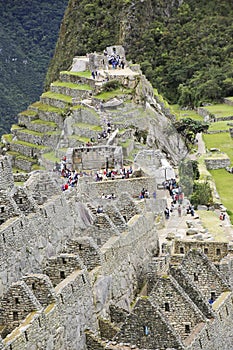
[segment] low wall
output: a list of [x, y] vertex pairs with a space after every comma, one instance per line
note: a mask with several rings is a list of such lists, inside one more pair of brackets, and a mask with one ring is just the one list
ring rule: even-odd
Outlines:
[[29, 320], [18, 327], [18, 332], [14, 332], [15, 336], [11, 334], [4, 339], [4, 350], [20, 350], [31, 349], [64, 350], [68, 349], [73, 350], [80, 350], [85, 348], [85, 329], [96, 331], [97, 327], [97, 322], [93, 306], [93, 297], [91, 292], [91, 288], [87, 273], [81, 270], [73, 273], [66, 279], [61, 282], [55, 289], [57, 299], [56, 303], [49, 305], [41, 311], [29, 314]]
[[205, 163], [208, 170], [213, 170], [218, 169], [225, 168], [230, 166], [230, 159], [228, 158], [222, 159], [222, 158], [220, 159], [205, 159]]
[[82, 213], [83, 206], [75, 202], [75, 197], [71, 197], [68, 202], [64, 197], [65, 194], [61, 192], [61, 195], [55, 196], [40, 207], [40, 211], [29, 215], [10, 219], [0, 226], [0, 245], [2, 248], [2, 253], [0, 256], [0, 295], [14, 282], [20, 279], [24, 274], [31, 273], [41, 273], [44, 259], [57, 254], [64, 246], [66, 241], [71, 238], [75, 237], [75, 231], [81, 226], [85, 226], [82, 222], [80, 215], [85, 215], [85, 209]]
[[106, 194], [110, 194], [114, 193], [117, 198], [122, 192], [127, 192], [133, 197], [139, 197], [142, 187], [148, 190], [151, 196], [154, 191], [156, 191], [156, 181], [154, 177], [141, 177], [139, 178], [134, 178], [115, 180], [111, 180], [96, 182], [90, 182], [90, 179], [84, 178], [80, 178], [78, 186], [80, 191], [85, 199], [85, 195], [91, 198], [101, 198], [103, 192], [106, 196]]

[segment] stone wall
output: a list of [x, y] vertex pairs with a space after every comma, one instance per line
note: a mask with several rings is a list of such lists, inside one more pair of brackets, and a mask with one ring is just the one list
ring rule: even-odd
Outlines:
[[14, 179], [13, 179], [11, 163], [8, 157], [6, 156], [1, 156], [0, 154], [0, 190], [4, 190], [5, 191], [12, 188], [14, 185]]
[[196, 241], [180, 240], [176, 239], [174, 242], [173, 250], [173, 254], [187, 254], [190, 249], [200, 249], [210, 260], [214, 262], [218, 262], [225, 257], [228, 253], [228, 243], [224, 242]]
[[205, 162], [205, 163], [208, 170], [211, 170], [225, 168], [230, 166], [230, 160], [227, 156], [226, 158], [207, 159], [206, 157]]
[[87, 196], [90, 198], [101, 198], [103, 192], [105, 194], [110, 194], [114, 193], [118, 197], [122, 192], [126, 192], [134, 198], [138, 198], [141, 192], [142, 188], [147, 189], [151, 196], [156, 189], [156, 182], [155, 178], [151, 177], [142, 177], [140, 178], [132, 178], [128, 179], [112, 180], [97, 182], [89, 182], [87, 178], [81, 178], [79, 182], [79, 188], [82, 194]]
[[31, 349], [64, 350], [68, 349], [72, 350], [85, 349], [85, 329], [96, 330], [98, 326], [93, 307], [93, 301], [90, 283], [87, 275], [81, 271], [76, 271], [56, 287], [56, 302], [49, 305], [44, 309], [38, 312], [29, 314], [28, 319], [20, 325], [15, 337], [11, 335], [4, 339], [4, 350], [20, 350]]

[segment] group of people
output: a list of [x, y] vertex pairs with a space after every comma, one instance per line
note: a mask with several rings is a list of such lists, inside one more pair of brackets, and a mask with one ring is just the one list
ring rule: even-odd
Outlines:
[[97, 171], [95, 174], [95, 181], [97, 182], [110, 179], [114, 180], [115, 178], [128, 179], [133, 172], [132, 166], [131, 165], [128, 169], [124, 168], [120, 168], [120, 170], [119, 171], [115, 169], [104, 169], [102, 173], [102, 171]]
[[104, 54], [107, 58], [108, 62], [108, 64], [112, 66], [113, 69], [120, 68], [124, 69], [125, 65], [125, 62], [123, 57], [119, 57], [121, 56], [115, 52], [117, 51], [113, 49], [113, 53], [110, 55], [108, 54], [106, 50], [104, 50]]
[[142, 189], [139, 196], [140, 199], [149, 198], [149, 191], [147, 189], [143, 188]]

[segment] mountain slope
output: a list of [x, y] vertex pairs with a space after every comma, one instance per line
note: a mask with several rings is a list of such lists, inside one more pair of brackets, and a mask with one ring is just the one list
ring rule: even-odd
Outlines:
[[181, 105], [188, 105], [193, 106], [219, 99], [225, 96], [233, 94], [233, 76], [232, 72], [233, 54], [233, 45], [232, 41], [233, 27], [232, 21], [233, 9], [233, 3], [226, 0], [214, 0], [207, 2], [190, 0], [182, 1], [169, 0], [165, 1], [157, 0], [143, 0], [135, 2], [130, 0], [122, 0], [115, 2], [110, 2], [106, 0], [95, 0], [91, 2], [84, 0], [70, 0], [63, 20], [59, 37], [54, 55], [46, 77], [46, 86], [57, 77], [58, 72], [62, 69], [66, 69], [70, 66], [75, 55], [82, 55], [88, 52], [103, 50], [105, 46], [115, 44], [123, 44], [129, 57], [135, 62], [140, 62], [143, 71], [157, 89], [172, 103], [179, 101]]
[[8, 120], [24, 109], [32, 102], [38, 99], [43, 89], [43, 83], [49, 61], [52, 57], [59, 30], [60, 23], [62, 19], [67, 2], [67, 0], [57, 0], [56, 3], [50, 0], [45, 1], [27, 0], [23, 2], [18, 0], [6, 0], [0, 2], [0, 10], [1, 14], [0, 23], [0, 68], [1, 72], [0, 87], [0, 133], [4, 132], [9, 129]]

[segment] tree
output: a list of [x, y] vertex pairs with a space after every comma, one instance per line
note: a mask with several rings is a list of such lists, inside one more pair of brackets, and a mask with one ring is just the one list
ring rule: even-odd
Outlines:
[[177, 130], [185, 139], [185, 141], [187, 145], [187, 147], [190, 143], [193, 144], [195, 143], [196, 134], [202, 132], [206, 132], [208, 129], [209, 125], [200, 121], [197, 121], [190, 118], [184, 118], [175, 122], [175, 126]]
[[192, 204], [196, 207], [199, 205], [203, 205], [212, 204], [213, 202], [212, 193], [210, 185], [207, 181], [203, 182], [194, 182], [193, 193], [190, 197], [190, 200]]

